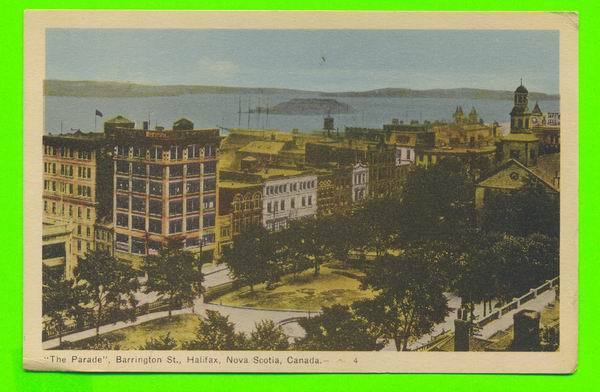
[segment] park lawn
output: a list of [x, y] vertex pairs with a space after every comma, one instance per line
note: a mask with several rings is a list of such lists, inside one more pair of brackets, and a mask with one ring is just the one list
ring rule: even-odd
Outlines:
[[[182, 341], [193, 340], [199, 323], [198, 316], [193, 314], [182, 314], [178, 315], [173, 315], [170, 320], [166, 317], [149, 321], [136, 325], [103, 334], [100, 334], [114, 344], [119, 346], [119, 349], [126, 350], [138, 349], [146, 343], [147, 339], [161, 337], [170, 332], [170, 336], [176, 340], [180, 349]], [[94, 338], [89, 338], [73, 343], [75, 349], [83, 347], [86, 341]]]
[[279, 284], [273, 289], [268, 291], [265, 284], [256, 285], [252, 293], [249, 287], [245, 286], [233, 292], [228, 293], [212, 301], [212, 303], [232, 306], [271, 309], [306, 310], [317, 311], [322, 307], [336, 304], [349, 305], [355, 301], [367, 298], [372, 298], [374, 295], [373, 291], [359, 289], [360, 283], [358, 279], [365, 275], [361, 271], [329, 264], [321, 267], [319, 276], [314, 277], [312, 269], [303, 272], [295, 278], [291, 275], [284, 276]]

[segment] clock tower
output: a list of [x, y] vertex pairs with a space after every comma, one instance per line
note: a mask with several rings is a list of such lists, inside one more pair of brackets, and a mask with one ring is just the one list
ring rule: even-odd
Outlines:
[[530, 125], [530, 118], [531, 114], [528, 107], [528, 91], [521, 81], [521, 85], [514, 91], [514, 105], [512, 111], [510, 112], [511, 120], [511, 133], [525, 133], [529, 131]]

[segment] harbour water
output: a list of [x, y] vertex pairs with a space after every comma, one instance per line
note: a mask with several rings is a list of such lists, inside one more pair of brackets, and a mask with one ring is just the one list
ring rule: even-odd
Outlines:
[[[248, 115], [248, 108], [271, 106], [295, 98], [319, 98], [313, 95], [268, 95], [199, 94], [163, 97], [111, 98], [46, 96], [44, 103], [44, 133], [67, 132], [78, 129], [84, 131], [101, 130], [103, 121], [120, 114], [141, 125], [141, 121], [150, 120], [151, 127], [158, 125], [169, 129], [173, 122], [182, 117], [190, 119], [197, 128], [220, 126], [224, 128], [242, 127], [308, 131], [322, 128], [323, 115], [270, 115], [254, 113]], [[334, 114], [336, 128], [341, 130], [347, 126], [360, 126], [378, 128], [396, 118], [402, 121], [450, 120], [457, 106], [461, 105], [466, 115], [474, 106], [482, 119], [487, 123], [492, 122], [507, 123], [513, 102], [509, 100], [440, 98], [336, 97], [337, 101], [348, 104], [356, 110], [352, 113]], [[539, 101], [542, 112], [559, 112], [559, 100]], [[104, 115], [95, 119], [96, 109]], [[529, 102], [531, 110], [535, 102]], [[239, 113], [240, 99], [242, 114]]]

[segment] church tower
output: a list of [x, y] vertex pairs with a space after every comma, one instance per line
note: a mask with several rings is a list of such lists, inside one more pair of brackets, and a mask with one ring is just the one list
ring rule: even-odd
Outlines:
[[465, 119], [464, 113], [462, 107], [460, 106], [458, 106], [453, 116], [454, 120], [456, 124], [463, 124]]
[[512, 111], [510, 112], [511, 120], [511, 133], [527, 133], [530, 127], [530, 114], [528, 106], [528, 91], [523, 85], [521, 80], [521, 85], [514, 91], [514, 105]]

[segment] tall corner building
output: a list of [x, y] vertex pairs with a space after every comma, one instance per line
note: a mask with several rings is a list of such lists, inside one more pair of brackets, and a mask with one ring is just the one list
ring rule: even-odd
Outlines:
[[136, 129], [133, 122], [119, 116], [105, 123], [105, 134], [114, 142], [113, 163], [113, 206], [114, 244], [115, 256], [131, 261], [134, 266], [139, 266], [144, 255], [156, 253], [169, 238], [181, 238], [186, 249], [195, 252], [202, 252], [203, 260], [210, 261], [215, 250], [216, 218], [218, 199], [216, 174], [220, 141], [219, 129], [194, 129], [191, 121], [182, 119], [175, 122], [171, 131], [159, 127], [155, 130], [149, 130], [146, 121], [142, 129]]
[[77, 132], [43, 135], [43, 200], [43, 240], [42, 257], [45, 270], [59, 275], [64, 274], [67, 278], [71, 278], [78, 259], [84, 256], [86, 252], [96, 248], [97, 224], [110, 219], [112, 212], [112, 162], [109, 155], [110, 146], [103, 132]]

